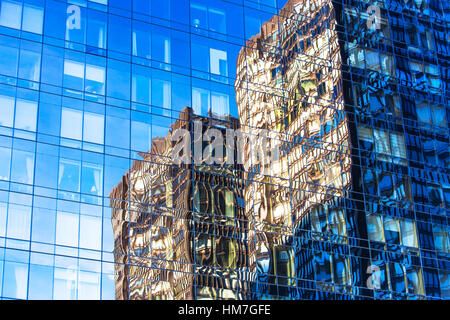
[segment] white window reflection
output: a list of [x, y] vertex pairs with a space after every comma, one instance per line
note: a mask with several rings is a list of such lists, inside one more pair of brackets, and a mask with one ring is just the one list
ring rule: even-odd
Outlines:
[[222, 117], [230, 114], [229, 106], [229, 96], [226, 94], [221, 93], [217, 92], [212, 92], [211, 100], [212, 109], [212, 113], [215, 115]]
[[224, 11], [219, 9], [213, 8], [208, 8], [205, 6], [199, 4], [191, 3], [191, 24], [196, 28], [208, 29], [212, 31], [225, 34], [226, 32], [226, 16]]
[[400, 221], [401, 227], [402, 243], [404, 246], [413, 247], [418, 247], [418, 244], [416, 230], [415, 221], [403, 219]]
[[78, 292], [78, 300], [96, 300], [100, 299], [100, 274], [91, 272], [87, 272], [79, 271]]
[[227, 53], [227, 52], [221, 50], [210, 48], [210, 72], [213, 74], [220, 75], [226, 77], [228, 76]]
[[201, 88], [197, 88], [193, 87], [192, 92], [192, 106], [195, 114], [202, 115], [206, 115], [208, 111], [209, 109], [210, 111], [210, 94], [209, 90], [206, 90]]
[[404, 246], [416, 248], [418, 247], [418, 241], [415, 221], [407, 219], [401, 219], [375, 214], [371, 214], [366, 216], [368, 235], [369, 240], [374, 241], [385, 242], [395, 244], [400, 244]]
[[36, 6], [31, 5], [26, 3], [22, 5], [22, 2], [9, 0], [4, 0], [1, 2], [0, 13], [0, 25], [11, 28], [17, 29], [21, 29], [24, 31], [40, 34], [42, 34], [43, 22], [43, 8]]
[[18, 150], [14, 150], [13, 153], [12, 163], [11, 180], [17, 182], [27, 184], [32, 184], [34, 175], [34, 153], [25, 151]]
[[9, 127], [13, 127], [14, 111], [15, 100], [14, 97], [4, 96], [5, 95], [0, 95], [0, 125], [2, 126]]
[[74, 247], [78, 247], [79, 223], [79, 215], [71, 213], [65, 212], [57, 212], [56, 235], [56, 244], [61, 245]]
[[395, 76], [395, 68], [393, 56], [389, 54], [385, 54], [381, 53], [380, 55], [381, 61], [381, 71], [385, 74], [392, 76]]
[[15, 124], [15, 128], [30, 131], [36, 131], [37, 115], [37, 102], [24, 100], [17, 100], [16, 105]]
[[66, 269], [60, 268], [55, 268], [54, 275], [53, 299], [57, 300], [75, 300], [77, 296], [76, 297], [77, 287], [77, 266], [73, 266]]
[[384, 216], [384, 230], [386, 242], [394, 244], [400, 244], [400, 229], [399, 220], [391, 217], [386, 216], [385, 218]]
[[105, 68], [100, 66], [91, 65], [87, 64], [86, 67], [86, 76], [85, 91], [96, 94], [104, 95], [105, 75]]
[[58, 186], [60, 190], [76, 192], [80, 192], [80, 177], [81, 173], [80, 167], [80, 163], [77, 161], [65, 159], [61, 159], [59, 165], [59, 169]]
[[4, 180], [5, 181], [9, 180], [10, 174], [11, 153], [11, 149], [9, 148], [0, 147], [0, 180]]
[[58, 184], [60, 190], [70, 191], [75, 192], [79, 192], [80, 188], [80, 162], [66, 159], [60, 159]]
[[80, 220], [80, 244], [79, 242], [80, 247], [95, 250], [101, 250], [102, 223], [102, 219], [100, 217], [96, 217], [84, 215], [81, 215]]
[[406, 159], [407, 158], [406, 149], [406, 148], [403, 135], [399, 133], [391, 133], [390, 135], [390, 139], [392, 154], [394, 157]]
[[106, 74], [105, 67], [103, 66], [88, 64], [71, 60], [64, 60], [64, 86], [73, 89], [80, 90], [84, 90], [87, 92], [95, 94], [104, 95]]
[[104, 144], [104, 115], [90, 112], [85, 112], [78, 110], [63, 107], [61, 115], [61, 137], [76, 140], [82, 140], [93, 143], [100, 144]]
[[222, 117], [226, 116], [230, 114], [230, 106], [229, 95], [221, 92], [211, 91], [206, 89], [193, 87], [192, 92], [192, 105], [194, 113], [197, 114], [207, 116], [212, 114], [214, 116]]
[[89, 142], [99, 144], [104, 144], [104, 116], [99, 114], [84, 112], [84, 117], [83, 140]]
[[367, 69], [369, 69], [375, 71], [380, 72], [381, 68], [380, 69], [380, 64], [379, 55], [377, 51], [366, 49], [365, 52], [365, 56]]
[[358, 48], [354, 48], [350, 49], [349, 56], [349, 64], [353, 67], [360, 68], [364, 68], [364, 51], [360, 48], [356, 47]]
[[43, 8], [38, 7], [25, 4], [23, 11], [23, 15], [22, 30], [34, 33], [41, 34], [42, 34], [43, 23], [43, 19], [44, 15]]
[[11, 204], [10, 203], [8, 212], [7, 231], [7, 237], [17, 239], [26, 240], [30, 240], [31, 222], [31, 207], [26, 206]]
[[389, 141], [389, 137], [388, 133], [382, 130], [378, 130], [376, 128], [373, 132], [375, 141], [375, 148], [376, 152], [382, 154], [386, 155], [390, 155], [391, 154], [391, 150]]
[[16, 29], [20, 29], [21, 25], [22, 11], [22, 2], [4, 0], [1, 4], [0, 19], [0, 25], [7, 27]]
[[18, 129], [30, 131], [36, 131], [37, 115], [37, 102], [33, 101], [18, 99], [15, 101], [14, 97], [4, 96], [0, 96], [0, 125], [7, 127], [14, 127]]
[[407, 163], [403, 160], [407, 158], [406, 147], [404, 137], [401, 133], [393, 132], [388, 132], [381, 129], [373, 129], [360, 126], [358, 129], [358, 137], [360, 140], [369, 142], [375, 144], [375, 151], [379, 154], [378, 157], [381, 160], [386, 161], [390, 161], [392, 156], [394, 157], [394, 161], [400, 164], [404, 165]]
[[82, 121], [83, 115], [82, 111], [73, 109], [65, 108], [63, 106], [61, 117], [61, 137], [70, 139], [81, 140], [82, 136], [82, 126], [83, 122]]
[[73, 89], [79, 90], [81, 91], [84, 85], [84, 63], [69, 60], [65, 60], [64, 63], [64, 86], [68, 88]]
[[23, 47], [20, 52], [19, 67], [19, 78], [20, 78], [36, 82], [40, 81], [39, 80], [40, 75], [41, 53], [41, 48], [38, 46], [32, 47], [30, 46], [29, 48]]
[[347, 235], [346, 221], [345, 216], [345, 211], [342, 209], [331, 209], [328, 214], [329, 226], [330, 230], [333, 234], [345, 236]]
[[18, 299], [27, 299], [28, 277], [28, 264], [13, 262], [6, 261], [4, 265], [4, 279], [3, 292], [2, 296], [7, 298]]
[[83, 63], [69, 60], [65, 60], [64, 63], [64, 74], [70, 76], [72, 76], [78, 78], [84, 78], [84, 65]]
[[375, 214], [371, 214], [366, 217], [367, 224], [368, 236], [369, 240], [374, 241], [384, 242], [384, 232], [383, 221], [381, 216]]
[[[7, 203], [0, 202], [0, 237], [5, 237], [6, 235], [6, 231], [7, 207], [8, 207]], [[1, 273], [1, 269], [0, 267], [0, 271]]]
[[103, 166], [94, 164], [89, 164], [85, 163], [83, 164], [82, 183], [82, 193], [87, 194], [98, 196], [102, 196], [103, 172]]

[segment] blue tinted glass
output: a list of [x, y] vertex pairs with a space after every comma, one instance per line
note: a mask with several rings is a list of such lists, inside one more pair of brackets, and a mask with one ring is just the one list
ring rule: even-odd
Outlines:
[[28, 299], [33, 300], [47, 300], [52, 299], [53, 295], [52, 293], [53, 289], [53, 267], [49, 266], [36, 265], [30, 264], [29, 284]]
[[448, 82], [448, 7], [444, 1], [245, 0], [77, 0], [0, 0], [0, 299], [134, 299], [138, 300], [209, 299], [443, 299], [450, 297], [448, 276], [450, 189], [447, 172], [450, 165]]
[[118, 16], [109, 15], [108, 24], [109, 25], [108, 32], [108, 49], [129, 54], [131, 49], [131, 23], [130, 19], [123, 18]]
[[4, 266], [4, 274], [3, 290], [2, 295], [5, 297], [15, 299], [27, 299], [28, 275], [28, 266], [27, 264], [12, 262], [5, 261]]

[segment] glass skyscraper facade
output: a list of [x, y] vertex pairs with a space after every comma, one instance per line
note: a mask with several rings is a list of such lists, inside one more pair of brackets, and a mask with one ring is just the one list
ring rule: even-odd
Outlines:
[[450, 114], [450, 2], [433, 0], [105, 0], [0, 0], [0, 299], [155, 299], [309, 299], [324, 300], [389, 299], [450, 299], [450, 153], [449, 136]]

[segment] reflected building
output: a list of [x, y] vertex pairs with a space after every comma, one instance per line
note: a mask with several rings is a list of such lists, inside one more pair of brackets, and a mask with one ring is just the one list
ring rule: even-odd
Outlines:
[[247, 179], [251, 181], [245, 188], [246, 212], [253, 225], [251, 236], [255, 238], [256, 245], [255, 252], [251, 252], [251, 269], [259, 278], [264, 280], [266, 288], [258, 288], [258, 293], [280, 298], [287, 297], [295, 298], [296, 294], [288, 287], [297, 288], [297, 279], [310, 258], [302, 256], [306, 251], [299, 252], [299, 240], [308, 236], [302, 230], [304, 219], [310, 219], [318, 212], [329, 211], [335, 229], [340, 232], [345, 228], [345, 209], [342, 205], [342, 198], [351, 185], [351, 160], [348, 122], [344, 110], [341, 68], [342, 62], [336, 28], [335, 11], [331, 1], [310, 1], [290, 0], [278, 14], [263, 24], [260, 33], [247, 41], [238, 58], [238, 71], [235, 86], [241, 126], [250, 135], [255, 135], [261, 129], [265, 129], [272, 147], [279, 144], [280, 158], [265, 165], [255, 161], [249, 154], [246, 159], [250, 168]]
[[[174, 146], [181, 140], [172, 141], [172, 133], [179, 129], [187, 130], [193, 143], [199, 143], [202, 151], [209, 146], [203, 140], [203, 134], [214, 128], [225, 134], [226, 128], [236, 129], [240, 126], [236, 119], [228, 117], [226, 121], [192, 115], [192, 109], [186, 107], [180, 114], [180, 118], [174, 122], [167, 136], [154, 138], [150, 152], [141, 155], [143, 160], [134, 162], [132, 167], [112, 191], [110, 197], [113, 210], [112, 221], [115, 239], [116, 285], [116, 299], [245, 299], [249, 296], [247, 284], [243, 281], [248, 264], [247, 223], [244, 215], [242, 170], [236, 165], [209, 165], [205, 163], [177, 165], [173, 163]], [[194, 132], [197, 125], [199, 134]]]
[[[431, 240], [439, 249], [437, 261], [443, 261], [449, 246], [444, 222], [446, 182], [441, 189], [436, 186], [439, 181], [446, 181], [443, 164], [448, 162], [448, 132], [445, 112], [437, 97], [441, 85], [432, 66], [410, 62], [417, 91], [429, 89], [432, 98], [423, 96], [415, 105], [415, 120], [422, 116], [426, 124], [419, 122], [420, 134], [442, 148], [416, 153], [418, 145], [405, 138], [416, 134], [410, 124], [411, 103], [408, 89], [397, 89], [396, 82], [403, 72], [394, 58], [393, 50], [400, 50], [392, 39], [396, 26], [389, 23], [387, 7], [380, 5], [379, 24], [372, 28], [366, 3], [353, 7], [326, 0], [290, 0], [272, 18], [261, 24], [260, 32], [247, 40], [237, 56], [235, 89], [239, 120], [210, 113], [208, 117], [194, 115], [188, 107], [171, 127], [171, 131], [181, 128], [188, 129], [193, 147], [198, 140], [195, 121], [201, 121], [202, 134], [214, 127], [225, 135], [226, 129], [241, 129], [243, 145], [233, 145], [233, 164], [214, 165], [208, 163], [175, 166], [171, 157], [174, 147], [170, 134], [152, 140], [152, 149], [138, 160], [111, 194], [116, 258], [116, 298], [123, 299], [421, 299], [436, 291], [433, 282], [446, 283], [447, 272], [433, 270], [423, 253], [430, 256]], [[412, 170], [425, 170], [420, 158], [421, 153], [437, 166], [439, 174], [426, 183], [410, 177]], [[418, 190], [427, 186], [434, 205], [430, 207]], [[420, 44], [431, 46], [432, 34], [425, 29]], [[419, 53], [412, 45], [408, 52]], [[208, 147], [202, 140], [201, 149]]]
[[[450, 299], [450, 206], [449, 1], [429, 0], [247, 0], [237, 1], [203, 0], [150, 1], [130, 0], [0, 0], [0, 243], [0, 299], [446, 299]], [[179, 142], [188, 138], [193, 149], [207, 154], [201, 162], [178, 164], [174, 157]], [[212, 132], [226, 133], [233, 128], [233, 145], [225, 147], [227, 163], [211, 163], [220, 152], [208, 138]], [[182, 129], [188, 133], [172, 141], [175, 132]]]
[[[427, 236], [431, 218], [423, 214], [427, 206], [413, 207], [412, 191], [424, 183], [410, 180], [411, 166], [424, 170], [416, 153], [417, 144], [404, 138], [417, 135], [408, 119], [418, 119], [420, 128], [425, 128], [420, 117], [436, 125], [436, 137], [435, 143], [442, 146], [440, 156], [448, 162], [448, 144], [442, 142], [448, 138], [447, 121], [437, 95], [442, 88], [437, 70], [432, 65], [432, 58], [417, 48], [421, 46], [434, 50], [433, 37], [425, 22], [419, 39], [406, 48], [418, 56], [408, 62], [416, 85], [414, 94], [421, 98], [416, 104], [417, 118], [411, 114], [411, 83], [405, 82], [405, 87], [396, 87], [397, 80], [406, 73], [399, 67], [407, 62], [398, 58], [397, 65], [392, 52], [401, 52], [403, 46], [393, 40], [400, 27], [392, 23], [395, 9], [387, 4], [346, 6], [326, 0], [309, 1], [291, 0], [278, 13], [262, 25], [260, 33], [248, 40], [238, 57], [235, 87], [241, 127], [249, 136], [265, 134], [270, 143], [269, 149], [279, 146], [279, 158], [275, 161], [261, 162], [248, 152], [259, 148], [258, 143], [250, 143], [246, 153], [247, 183], [245, 188], [246, 214], [251, 225], [249, 238], [256, 243], [255, 250], [250, 252], [250, 266], [254, 296], [279, 299], [351, 299], [355, 297], [401, 299], [422, 299], [426, 290], [434, 292], [433, 283], [425, 284], [424, 273], [437, 280], [437, 272], [423, 269], [424, 257], [420, 258], [418, 238]], [[433, 6], [420, 3], [410, 4], [417, 11], [425, 13]], [[433, 217], [440, 225], [446, 215], [442, 212]], [[430, 185], [448, 180], [438, 174]], [[437, 190], [428, 194], [433, 199], [442, 199]], [[422, 58], [429, 61], [423, 66], [413, 60]], [[430, 117], [423, 116], [422, 107], [429, 110]], [[429, 90], [430, 97], [424, 98], [423, 90]], [[432, 114], [442, 116], [434, 122]], [[442, 200], [437, 200], [438, 206], [444, 208]], [[433, 155], [429, 160], [438, 166]]]

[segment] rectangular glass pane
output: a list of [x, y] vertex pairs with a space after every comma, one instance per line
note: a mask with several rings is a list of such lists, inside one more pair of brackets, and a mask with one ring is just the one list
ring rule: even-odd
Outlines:
[[24, 100], [20, 100], [18, 99], [16, 103], [15, 126], [15, 128], [30, 131], [36, 131], [37, 115], [37, 102], [30, 101]]
[[22, 13], [22, 3], [17, 1], [4, 0], [1, 2], [0, 13], [0, 25], [7, 27], [16, 29], [20, 29], [21, 25]]
[[373, 214], [366, 216], [368, 232], [368, 236], [371, 241], [376, 241], [383, 242], [385, 241], [384, 237], [384, 233], [383, 222], [382, 217], [374, 214]]
[[99, 144], [103, 144], [104, 140], [104, 116], [99, 114], [90, 113], [84, 112], [84, 117], [83, 140], [86, 141]]
[[89, 194], [97, 196], [102, 196], [103, 176], [103, 166], [99, 165], [85, 163], [83, 165], [82, 180], [82, 188], [81, 192], [85, 194]]
[[386, 242], [394, 244], [400, 244], [400, 229], [399, 222], [397, 219], [389, 217], [385, 217], [384, 220], [384, 226], [385, 232]]
[[101, 95], [104, 95], [105, 85], [105, 81], [106, 77], [105, 72], [105, 67], [87, 64], [86, 67], [85, 90], [85, 91]]
[[34, 33], [41, 34], [42, 34], [43, 22], [43, 17], [44, 15], [43, 8], [32, 6], [25, 4], [24, 9], [23, 15], [22, 30]]
[[12, 163], [11, 180], [16, 182], [28, 184], [32, 184], [34, 175], [34, 153], [23, 151], [17, 150], [13, 151]]
[[61, 245], [75, 247], [78, 245], [79, 225], [79, 215], [66, 212], [58, 212], [57, 216], [56, 231], [56, 244]]
[[81, 215], [80, 218], [80, 244], [79, 242], [80, 247], [95, 250], [101, 250], [102, 223], [102, 219], [100, 217], [96, 217]]
[[0, 147], [0, 180], [6, 181], [9, 180], [10, 174], [11, 151], [11, 149], [9, 148]]
[[401, 223], [402, 244], [405, 246], [414, 247], [418, 247], [417, 237], [416, 230], [416, 226], [414, 221], [404, 219], [400, 221]]
[[64, 159], [60, 159], [58, 185], [60, 190], [63, 190], [75, 192], [80, 192], [80, 182], [81, 170], [79, 161], [75, 161]]
[[2, 296], [6, 298], [17, 299], [27, 299], [28, 275], [28, 265], [26, 264], [6, 261], [4, 264], [4, 271], [3, 292]]
[[28, 299], [33, 300], [51, 300], [53, 296], [53, 267], [50, 266], [36, 265], [31, 264], [30, 267], [29, 284]]
[[82, 111], [73, 109], [66, 108], [62, 107], [61, 124], [61, 137], [79, 140], [81, 140], [82, 136], [82, 121], [83, 115]]
[[13, 127], [14, 111], [15, 100], [14, 97], [12, 97], [0, 95], [0, 125], [3, 126], [9, 127]]
[[8, 213], [7, 232], [7, 236], [10, 238], [25, 240], [30, 240], [31, 222], [31, 208], [27, 206], [16, 205], [10, 203]]

